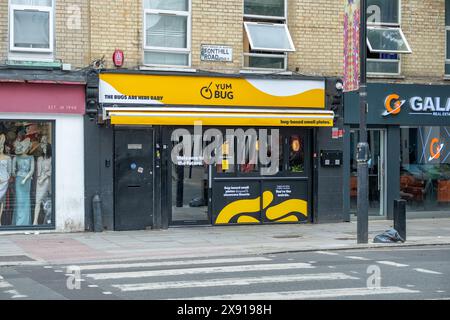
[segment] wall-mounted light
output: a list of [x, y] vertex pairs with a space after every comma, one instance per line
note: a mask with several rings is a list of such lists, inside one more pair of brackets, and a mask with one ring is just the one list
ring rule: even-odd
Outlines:
[[299, 151], [301, 146], [300, 143], [300, 139], [298, 137], [294, 137], [291, 141], [291, 147], [292, 151], [297, 152]]

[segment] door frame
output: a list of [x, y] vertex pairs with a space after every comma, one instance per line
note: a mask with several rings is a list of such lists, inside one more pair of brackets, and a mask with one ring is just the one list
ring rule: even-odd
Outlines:
[[118, 197], [119, 197], [117, 183], [118, 185], [118, 180], [116, 177], [116, 136], [117, 132], [124, 131], [147, 131], [151, 135], [152, 139], [152, 144], [151, 148], [153, 153], [151, 164], [153, 173], [152, 176], [152, 190], [151, 194], [152, 200], [152, 227], [156, 226], [155, 225], [155, 219], [156, 213], [155, 211], [157, 198], [156, 200], [155, 195], [155, 178], [156, 174], [155, 169], [155, 146], [157, 142], [155, 140], [155, 131], [153, 127], [143, 126], [114, 126], [113, 131], [113, 195], [113, 230], [117, 232], [116, 223], [116, 205]]
[[[165, 152], [164, 159], [162, 163], [162, 171], [163, 175], [161, 180], [165, 182], [165, 186], [162, 187], [161, 194], [161, 199], [165, 199], [161, 204], [162, 212], [166, 217], [162, 219], [166, 221], [167, 227], [194, 226], [207, 226], [211, 225], [211, 190], [210, 186], [211, 178], [210, 176], [211, 172], [211, 168], [208, 168], [208, 175], [207, 206], [207, 219], [203, 220], [173, 220], [172, 199], [173, 199], [172, 188], [172, 172], [174, 164], [173, 164], [171, 159], [172, 145], [171, 137], [173, 130], [181, 128], [193, 132], [195, 126], [162, 126], [161, 143], [163, 146], [163, 152]], [[204, 127], [203, 130], [208, 129], [208, 127]]]
[[[380, 154], [378, 176], [378, 182], [380, 197], [380, 204], [379, 213], [376, 217], [388, 217], [388, 207], [387, 180], [387, 167], [388, 133], [388, 129], [384, 127], [374, 127], [372, 128], [368, 128], [367, 131], [378, 131], [380, 138]], [[350, 127], [350, 138], [352, 133], [360, 131], [358, 127]], [[347, 197], [350, 205], [351, 200], [350, 189], [350, 183], [348, 186]], [[353, 155], [355, 150], [350, 150], [350, 159]], [[351, 167], [348, 172], [349, 178], [351, 175]], [[354, 214], [349, 205], [350, 214]]]

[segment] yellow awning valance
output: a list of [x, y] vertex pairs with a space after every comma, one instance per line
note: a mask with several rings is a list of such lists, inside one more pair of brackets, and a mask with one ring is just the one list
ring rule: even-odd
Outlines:
[[334, 113], [332, 111], [312, 110], [303, 110], [299, 111], [291, 110], [258, 109], [254, 110], [242, 109], [225, 110], [223, 109], [215, 109], [211, 110], [207, 109], [171, 108], [134, 109], [126, 108], [108, 108], [106, 111], [112, 125], [162, 125], [179, 126], [177, 125], [191, 126], [199, 122], [205, 126], [253, 126], [276, 127], [292, 126], [293, 127], [329, 127], [333, 126]]

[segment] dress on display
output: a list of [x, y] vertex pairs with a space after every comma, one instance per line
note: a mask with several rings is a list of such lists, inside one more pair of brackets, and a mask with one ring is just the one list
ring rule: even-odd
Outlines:
[[42, 199], [45, 195], [49, 189], [50, 183], [50, 179], [52, 171], [52, 160], [53, 159], [49, 158], [44, 159], [43, 157], [39, 157], [38, 161], [37, 162], [37, 178], [39, 183], [39, 178], [45, 179], [43, 183], [42, 184], [38, 183], [37, 184], [36, 199]]
[[[47, 194], [50, 189], [50, 180], [52, 172], [52, 159], [50, 158], [39, 157], [37, 161], [37, 173], [36, 196], [36, 208], [39, 208], [39, 209], [35, 209], [35, 214], [38, 215], [39, 213], [40, 206], [46, 197]], [[41, 184], [40, 181], [42, 178], [43, 182]]]
[[8, 189], [8, 186], [11, 173], [11, 158], [7, 157], [8, 158], [1, 159], [0, 162], [0, 203], [4, 201], [5, 196]]
[[31, 201], [30, 196], [31, 182], [31, 178], [27, 179], [26, 183], [22, 184], [23, 179], [29, 175], [32, 170], [34, 170], [34, 158], [31, 156], [18, 156], [15, 158], [16, 166], [16, 180], [15, 184], [16, 192], [15, 216], [14, 220], [16, 226], [24, 226], [31, 225]]

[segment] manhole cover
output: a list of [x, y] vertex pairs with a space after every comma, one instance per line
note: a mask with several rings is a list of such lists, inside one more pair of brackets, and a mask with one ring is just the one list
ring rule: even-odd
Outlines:
[[0, 262], [10, 262], [35, 261], [35, 260], [25, 255], [16, 255], [14, 256], [0, 256]]
[[278, 236], [274, 236], [273, 238], [280, 239], [292, 239], [301, 238], [304, 236], [300, 235], [276, 235]]

